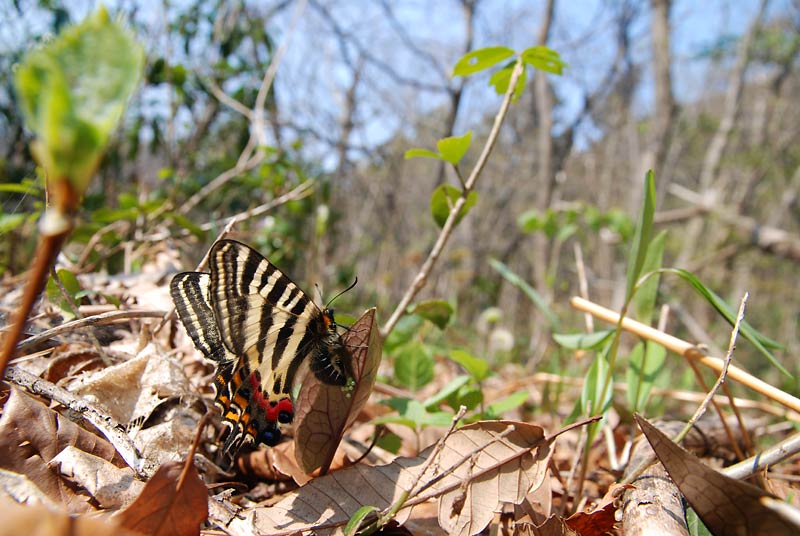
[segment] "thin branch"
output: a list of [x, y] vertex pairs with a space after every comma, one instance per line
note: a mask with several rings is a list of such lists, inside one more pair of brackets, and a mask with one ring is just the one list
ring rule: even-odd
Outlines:
[[252, 121], [253, 117], [252, 110], [227, 94], [220, 88], [216, 81], [210, 78], [203, 77], [200, 81], [216, 99], [236, 112], [242, 115], [250, 121]]
[[[262, 215], [288, 202], [305, 198], [313, 193], [314, 188], [311, 181], [307, 180], [289, 191], [258, 206], [239, 213], [234, 215], [204, 223], [198, 226], [200, 230], [207, 231], [232, 224], [237, 224], [242, 222]], [[187, 229], [183, 229], [177, 234], [167, 230], [145, 236], [139, 241], [144, 242], [158, 242], [174, 236], [186, 236], [192, 233]]]
[[[719, 372], [718, 378], [714, 385], [708, 392], [695, 412], [683, 427], [681, 431], [673, 438], [673, 442], [680, 443], [706, 411], [709, 405], [725, 380], [729, 370], [735, 348], [735, 344], [738, 337], [739, 329], [744, 316], [745, 305], [748, 297], [746, 292], [741, 301], [735, 323], [731, 333], [728, 350], [722, 368]], [[635, 481], [656, 458], [656, 453], [652, 450], [643, 457], [639, 463], [634, 469], [627, 473], [621, 484], [629, 484]]]
[[723, 365], [717, 380], [713, 386], [679, 435], [678, 442], [682, 439], [695, 424], [707, 409], [709, 404], [726, 379], [732, 358], [741, 323], [743, 319], [746, 303], [749, 295], [746, 292], [741, 301], [735, 324], [732, 330], [728, 348]]
[[[624, 318], [621, 323], [622, 328], [646, 339], [651, 340], [680, 355], [693, 360], [718, 372], [723, 371], [724, 363], [720, 358], [708, 356], [695, 345], [636, 321], [629, 318]], [[793, 396], [753, 376], [744, 370], [734, 365], [729, 365], [727, 373], [728, 377], [754, 390], [780, 404], [800, 414], [800, 399]], [[619, 315], [613, 311], [578, 297], [574, 297], [569, 301], [573, 307], [579, 310], [589, 312], [594, 316], [608, 322], [616, 324], [619, 320]]]
[[297, 6], [288, 27], [285, 38], [278, 49], [273, 56], [269, 66], [266, 71], [258, 92], [253, 109], [252, 122], [252, 130], [260, 146], [266, 146], [264, 115], [264, 107], [269, 90], [273, 82], [280, 64], [299, 23], [301, 16], [304, 12], [307, 4], [307, 0], [301, 0]]
[[17, 345], [16, 351], [21, 352], [53, 337], [81, 328], [89, 326], [102, 325], [114, 323], [123, 320], [127, 320], [135, 318], [162, 318], [165, 312], [161, 310], [128, 310], [126, 311], [113, 311], [71, 321], [47, 330], [23, 341]]
[[796, 433], [773, 446], [749, 458], [720, 471], [727, 476], [741, 480], [747, 478], [800, 452], [800, 433]]
[[406, 313], [407, 308], [418, 293], [425, 285], [432, 269], [441, 254], [455, 227], [458, 217], [467, 201], [467, 197], [474, 187], [486, 164], [499, 135], [500, 128], [507, 114], [518, 79], [524, 69], [524, 65], [519, 58], [511, 74], [508, 88], [483, 149], [471, 173], [465, 182], [461, 195], [454, 203], [438, 237], [427, 258], [410, 286], [381, 330], [380, 335], [384, 339], [393, 329], [402, 316]]

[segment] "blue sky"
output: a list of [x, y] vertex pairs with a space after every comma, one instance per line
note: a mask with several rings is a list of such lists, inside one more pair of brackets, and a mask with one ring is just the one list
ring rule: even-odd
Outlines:
[[[341, 63], [341, 50], [318, 12], [307, 6], [276, 81], [284, 113], [325, 133], [337, 126], [344, 92], [350, 83], [350, 72]], [[558, 115], [567, 121], [579, 110], [582, 92], [595, 88], [608, 68], [615, 51], [611, 14], [619, 0], [558, 1], [550, 44], [571, 65], [562, 77], [552, 77], [563, 103]], [[709, 85], [708, 62], [698, 57], [700, 51], [724, 37], [742, 35], [759, 7], [756, 0], [677, 0], [672, 9], [673, 84], [679, 102], [693, 101]], [[391, 65], [401, 75], [435, 84], [448, 83], [432, 67], [406, 49], [386, 20], [385, 13], [372, 0], [322, 1], [332, 12], [340, 25], [357, 38], [374, 57]], [[403, 126], [404, 117], [423, 114], [443, 105], [444, 95], [399, 85], [378, 70], [367, 68], [361, 99], [363, 128], [356, 142], [378, 144]], [[436, 59], [442, 70], [449, 71], [460, 55], [464, 40], [464, 28], [458, 1], [404, 0], [389, 2], [404, 29], [419, 48]], [[545, 1], [515, 0], [483, 0], [479, 5], [475, 34], [475, 47], [501, 45], [521, 50], [534, 44]], [[8, 0], [0, 0], [0, 14], [6, 21], [0, 25], [0, 47], [14, 46], [25, 39], [26, 33], [36, 33], [49, 24], [48, 17], [27, 9], [24, 23], [16, 23], [16, 12]], [[486, 75], [470, 80], [457, 130], [466, 131], [484, 114], [496, 108], [497, 98], [486, 86]], [[164, 53], [164, 44], [153, 40], [164, 23], [164, 3], [128, 1], [108, 1], [111, 11], [136, 12], [137, 21], [146, 21], [154, 30], [142, 39], [154, 53]], [[633, 28], [633, 58], [647, 69], [649, 65], [649, 3], [644, 1], [636, 5], [642, 12]], [[646, 70], [636, 96], [635, 108], [640, 115], [648, 113], [652, 98], [651, 74]], [[278, 44], [286, 37], [286, 28], [295, 8], [289, 7], [276, 19], [271, 31]], [[87, 0], [66, 1], [75, 21], [94, 9], [98, 3]], [[209, 64], [205, 57], [180, 58], [179, 47], [173, 47], [173, 60], [201, 70]], [[771, 0], [769, 14], [792, 11], [790, 0]], [[592, 134], [590, 125], [586, 125], [581, 145]], [[170, 6], [185, 4], [178, 0]], [[252, 1], [253, 7], [265, 5]]]

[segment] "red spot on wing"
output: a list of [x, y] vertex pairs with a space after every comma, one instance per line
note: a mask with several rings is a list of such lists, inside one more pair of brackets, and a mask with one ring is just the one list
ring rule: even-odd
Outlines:
[[293, 402], [288, 398], [282, 398], [278, 403], [277, 408], [279, 412], [284, 411], [293, 414]]

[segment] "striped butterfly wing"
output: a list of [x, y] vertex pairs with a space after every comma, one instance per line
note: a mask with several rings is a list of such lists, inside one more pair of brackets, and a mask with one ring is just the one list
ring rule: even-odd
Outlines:
[[256, 251], [236, 241], [222, 240], [214, 245], [209, 255], [210, 274], [191, 272], [177, 275], [171, 285], [171, 293], [180, 317], [194, 343], [206, 357], [219, 362], [215, 376], [216, 403], [229, 430], [223, 450], [233, 456], [246, 441], [275, 445], [282, 435], [277, 424], [291, 422], [294, 413], [291, 395], [295, 380], [302, 377], [310, 356], [310, 368], [322, 382], [344, 386], [352, 374], [351, 357], [337, 333], [332, 311], [322, 311], [285, 275]]
[[218, 362], [237, 359], [235, 355], [229, 353], [223, 343], [215, 321], [210, 302], [209, 290], [210, 274], [195, 272], [186, 272], [176, 275], [172, 280], [170, 286], [170, 292], [180, 319], [193, 342], [206, 358]]
[[[228, 428], [227, 440], [223, 448], [224, 452], [237, 451], [245, 438], [252, 440], [259, 436], [256, 423], [250, 424], [252, 409], [250, 408], [252, 387], [245, 384], [245, 372], [243, 368], [243, 362], [224, 345], [216, 322], [210, 300], [210, 273], [186, 272], [175, 275], [170, 285], [170, 292], [180, 319], [193, 342], [206, 358], [219, 362], [214, 376], [215, 405], [220, 411]], [[267, 443], [276, 443], [281, 438], [277, 426], [262, 422], [260, 437]]]
[[[245, 400], [249, 400], [249, 411], [242, 411], [236, 432], [269, 444], [276, 442], [281, 437], [276, 424], [291, 422], [294, 412], [291, 396], [295, 382], [303, 376], [310, 357], [311, 368], [321, 381], [342, 386], [352, 374], [349, 355], [335, 329], [332, 313], [321, 311], [298, 286], [260, 254], [248, 246], [232, 240], [221, 240], [213, 246], [209, 257], [210, 277], [209, 293], [211, 306], [224, 344], [229, 352], [242, 357], [231, 380], [232, 408], [244, 407]], [[234, 386], [245, 395], [234, 394]], [[235, 411], [225, 418], [233, 419]]]

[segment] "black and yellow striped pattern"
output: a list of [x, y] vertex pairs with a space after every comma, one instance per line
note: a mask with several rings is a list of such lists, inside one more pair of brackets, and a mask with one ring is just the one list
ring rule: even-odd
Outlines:
[[289, 423], [293, 417], [291, 395], [295, 381], [302, 376], [307, 356], [311, 359], [310, 368], [321, 381], [335, 385], [345, 385], [352, 376], [351, 357], [337, 333], [332, 311], [322, 310], [283, 273], [252, 248], [233, 240], [220, 240], [212, 247], [209, 257], [209, 273], [189, 272], [178, 274], [171, 283], [171, 294], [180, 318], [194, 344], [207, 358], [219, 362], [215, 376], [216, 404], [230, 429], [223, 450], [233, 455], [246, 440], [276, 445], [280, 438], [278, 423]]

